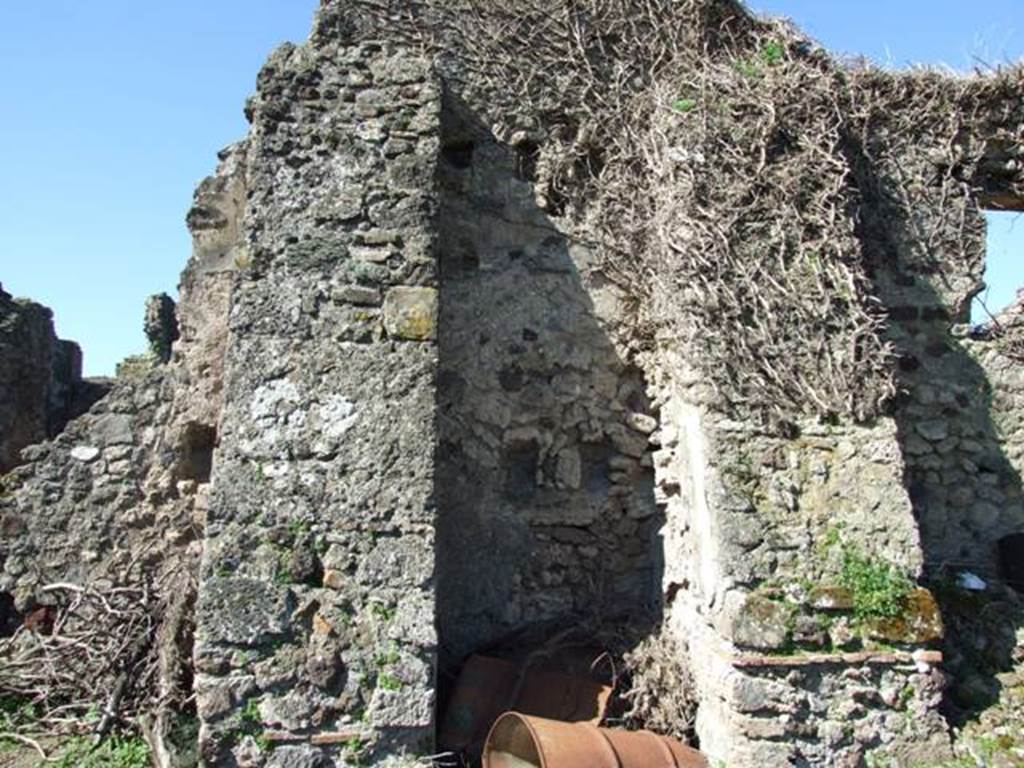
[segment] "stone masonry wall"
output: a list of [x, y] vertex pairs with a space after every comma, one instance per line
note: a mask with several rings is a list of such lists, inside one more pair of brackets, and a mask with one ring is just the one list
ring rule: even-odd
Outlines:
[[[596, 246], [537, 189], [539, 134], [493, 103], [501, 95], [462, 81], [457, 55], [432, 63], [390, 37], [351, 2], [324, 0], [309, 45], [280, 47], [262, 70], [246, 112], [253, 126], [247, 140], [223, 151], [217, 174], [201, 184], [188, 219], [195, 250], [182, 279], [178, 327], [161, 312], [163, 365], [126, 381], [49, 443], [28, 448], [0, 490], [0, 587], [21, 611], [39, 603], [45, 583], [175, 575], [169, 591], [185, 616], [195, 606], [194, 669], [202, 764], [278, 768], [411, 764], [433, 751], [438, 663], [448, 673], [465, 656], [522, 627], [592, 619], [651, 634], [660, 627], [686, 645], [700, 705], [695, 728], [710, 759], [733, 766], [859, 766], [876, 759], [904, 767], [949, 756], [943, 717], [943, 603], [910, 582], [900, 616], [864, 618], [843, 573], [851, 561], [917, 578], [966, 568], [994, 575], [994, 541], [1024, 525], [1020, 367], [996, 344], [961, 329], [983, 262], [981, 219], [971, 192], [950, 201], [938, 192], [927, 146], [893, 162], [882, 125], [843, 140], [859, 208], [855, 224], [898, 357], [901, 390], [889, 413], [866, 425], [826, 419], [773, 429], [727, 416], [675, 336], [631, 344], [622, 294], [602, 276]], [[32, 371], [33, 392], [65, 402], [49, 372], [76, 368], [73, 354], [54, 367], [52, 350]], [[972, 182], [992, 200], [1016, 199], [1019, 177]], [[945, 642], [949, 670], [961, 676], [973, 636]], [[28, 330], [8, 321], [0, 329], [53, 345], [38, 317]], [[31, 408], [33, 435], [54, 427], [38, 403]], [[0, 291], [6, 318], [20, 310]]]
[[306, 47], [281, 47], [262, 70], [249, 112], [253, 125], [247, 147], [245, 242], [232, 313], [224, 414], [214, 466], [214, 493], [206, 530], [195, 656], [203, 760], [209, 765], [342, 765], [357, 761], [394, 764], [431, 749], [434, 699], [434, 482], [436, 335], [435, 212], [434, 172], [439, 143], [440, 92], [427, 62], [372, 42], [354, 42], [341, 33]]
[[602, 303], [601, 283], [593, 274], [592, 250], [535, 205], [528, 150], [503, 144], [477, 123], [466, 105], [448, 98], [441, 179], [440, 260], [441, 276], [438, 485], [438, 618], [444, 658], [450, 663], [522, 627], [586, 618], [607, 624], [620, 622], [636, 630], [657, 623], [661, 569], [660, 517], [654, 499], [649, 439], [657, 427], [640, 372], [627, 364], [610, 338], [609, 325], [619, 319]]
[[[195, 250], [182, 276], [181, 301], [177, 314], [182, 333], [173, 346], [170, 363], [161, 366], [145, 365], [136, 376], [117, 380], [106, 397], [73, 421], [51, 441], [29, 447], [22, 453], [25, 463], [6, 476], [0, 498], [0, 591], [11, 593], [20, 613], [54, 600], [56, 595], [41, 588], [56, 581], [83, 586], [146, 583], [164, 610], [159, 630], [161, 672], [158, 693], [184, 700], [192, 695], [179, 687], [192, 673], [181, 666], [191, 653], [189, 625], [195, 596], [195, 583], [223, 394], [222, 375], [234, 258], [238, 251], [238, 200], [243, 186], [244, 145], [224, 151], [218, 173], [199, 187], [190, 220]], [[149, 729], [150, 743], [162, 765], [174, 765], [172, 756], [179, 748], [166, 740], [175, 729], [173, 710], [159, 709]]]
[[798, 424], [794, 436], [784, 437], [723, 418], [711, 409], [701, 380], [685, 375], [686, 365], [668, 354], [655, 378], [662, 417], [661, 448], [654, 456], [659, 501], [665, 505], [665, 571], [666, 629], [687, 645], [700, 701], [696, 726], [703, 752], [731, 766], [776, 765], [859, 765], [868, 752], [880, 750], [894, 759], [939, 754], [946, 748], [945, 724], [937, 711], [944, 679], [932, 666], [941, 656], [925, 651], [942, 637], [942, 624], [934, 599], [926, 592], [915, 593], [906, 617], [899, 622], [859, 622], [853, 614], [852, 596], [840, 583], [844, 552], [856, 552], [911, 573], [919, 573], [923, 562], [909, 500], [902, 486], [902, 467], [894, 423], [885, 419], [873, 426]]
[[82, 354], [77, 344], [59, 339], [55, 336], [52, 311], [32, 301], [14, 299], [0, 287], [0, 475], [21, 463], [19, 452], [26, 447], [53, 437], [60, 432], [68, 421], [82, 412], [106, 392], [106, 387], [98, 382], [90, 383], [82, 380]]

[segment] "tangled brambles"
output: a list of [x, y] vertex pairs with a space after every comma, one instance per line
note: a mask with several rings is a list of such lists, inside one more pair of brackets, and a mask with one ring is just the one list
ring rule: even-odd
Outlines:
[[[875, 278], [898, 260], [961, 258], [956, 271], [971, 274], [980, 224], [965, 214], [963, 202], [983, 192], [978, 177], [984, 158], [1015, 118], [985, 112], [1001, 89], [1020, 89], [1020, 69], [989, 78], [953, 78], [926, 71], [898, 75], [841, 65], [785, 23], [756, 21], [738, 3], [703, 0], [517, 0], [498, 4], [473, 0], [398, 2], [358, 0], [342, 19], [323, 13], [321, 27], [359, 23], [357, 11], [372, 16], [374, 26], [437, 56], [448, 87], [492, 116], [497, 136], [530, 158], [539, 205], [600, 248], [604, 270], [632, 299], [637, 346], [679, 342], [716, 392], [719, 406], [739, 416], [787, 419], [809, 415], [869, 420], [895, 395], [894, 355], [886, 334], [887, 315]], [[890, 222], [899, 221], [911, 234], [906, 242], [892, 242]], [[906, 213], [916, 205], [928, 206], [927, 224]], [[914, 179], [935, 179], [930, 187], [913, 186]]]
[[625, 656], [627, 688], [622, 695], [630, 707], [623, 717], [623, 722], [628, 728], [648, 729], [677, 738], [687, 743], [692, 742], [698, 699], [696, 688], [689, 669], [689, 656], [678, 640], [667, 634], [660, 634], [647, 639]]
[[13, 636], [0, 641], [0, 701], [12, 712], [5, 721], [4, 736], [39, 748], [33, 737], [91, 737], [97, 742], [112, 734], [140, 732], [145, 720], [183, 709], [191, 695], [190, 658], [181, 655], [181, 638], [190, 636], [190, 604], [194, 590], [186, 579], [158, 592], [148, 581], [139, 579], [125, 585], [100, 584], [85, 586], [63, 583], [50, 585], [40, 590], [55, 600], [54, 606], [35, 609]]

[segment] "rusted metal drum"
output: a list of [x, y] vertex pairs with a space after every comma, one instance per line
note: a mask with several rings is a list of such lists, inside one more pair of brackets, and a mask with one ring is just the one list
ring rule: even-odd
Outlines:
[[675, 765], [679, 768], [703, 768], [709, 765], [707, 760], [702, 753], [691, 747], [685, 745], [673, 738], [660, 736], [672, 754], [675, 761]]
[[444, 749], [459, 752], [465, 751], [478, 757], [489, 729], [502, 712], [514, 706], [513, 697], [518, 674], [517, 666], [507, 661], [480, 656], [473, 656], [467, 662], [461, 672], [454, 695], [447, 708], [440, 735], [440, 744]]
[[672, 739], [645, 731], [633, 732], [598, 728], [588, 723], [566, 723], [509, 712], [499, 718], [488, 735], [483, 754], [483, 768], [707, 768], [707, 761], [700, 753]]
[[599, 729], [590, 724], [568, 723], [509, 712], [502, 715], [493, 726], [487, 738], [483, 755], [483, 768], [521, 768], [506, 757], [511, 756], [537, 768], [619, 768], [619, 763], [611, 744], [600, 735]]
[[662, 737], [646, 731], [629, 732], [631, 731], [605, 729], [600, 734], [610, 742], [616, 754], [619, 766], [626, 768], [637, 768], [642, 765], [651, 768], [676, 768], [675, 758]]
[[521, 668], [510, 661], [482, 656], [471, 656], [464, 665], [442, 722], [439, 743], [442, 749], [466, 755], [475, 764], [479, 761], [486, 736], [501, 713], [511, 710], [561, 722], [589, 721], [596, 726], [603, 719], [613, 690], [612, 686], [590, 679], [538, 668]]

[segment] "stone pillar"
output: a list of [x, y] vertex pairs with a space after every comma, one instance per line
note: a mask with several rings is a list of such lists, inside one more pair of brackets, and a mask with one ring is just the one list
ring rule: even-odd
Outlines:
[[318, 45], [281, 47], [264, 68], [249, 112], [253, 125], [248, 144], [246, 236], [251, 247], [237, 265], [226, 376], [226, 409], [220, 426], [198, 608], [195, 656], [202, 756], [206, 764], [290, 765], [404, 764], [405, 756], [428, 754], [432, 746], [435, 648], [433, 576], [436, 331], [435, 207], [434, 173], [439, 143], [440, 90], [427, 62], [369, 43], [332, 40]]
[[701, 746], [710, 758], [737, 768], [766, 765], [859, 765], [873, 751], [910, 764], [949, 749], [945, 725], [938, 711], [944, 679], [937, 667], [943, 656], [934, 649], [942, 638], [942, 622], [932, 594], [914, 585], [922, 566], [922, 554], [907, 492], [894, 423], [885, 418], [870, 426], [799, 423], [795, 435], [783, 437], [720, 416], [698, 378], [685, 376], [685, 366], [675, 361], [661, 400], [663, 447], [655, 456], [659, 495], [666, 508], [665, 592], [671, 597], [665, 628], [688, 647], [700, 704], [696, 723]]

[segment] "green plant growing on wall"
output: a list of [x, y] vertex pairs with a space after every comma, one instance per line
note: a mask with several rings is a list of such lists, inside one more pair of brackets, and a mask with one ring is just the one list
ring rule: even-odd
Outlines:
[[248, 732], [255, 731], [262, 727], [262, 717], [259, 711], [259, 701], [256, 699], [250, 699], [240, 714], [240, 720], [243, 728]]
[[365, 765], [365, 759], [369, 744], [365, 739], [356, 736], [349, 739], [342, 744], [342, 751], [347, 762], [352, 765], [357, 766]]
[[842, 568], [840, 576], [840, 584], [851, 592], [853, 599], [853, 611], [856, 618], [861, 621], [897, 618], [905, 611], [907, 598], [915, 585], [897, 568], [888, 562], [867, 556], [850, 543], [842, 543]]
[[396, 607], [375, 601], [370, 603], [369, 609], [372, 616], [384, 623], [390, 622], [396, 616]]
[[396, 676], [388, 672], [383, 672], [378, 675], [377, 684], [381, 689], [388, 691], [396, 691], [401, 690], [404, 686], [403, 682]]
[[278, 553], [278, 558], [274, 581], [279, 586], [287, 586], [293, 583], [295, 580], [291, 567], [291, 553], [286, 550]]
[[402, 658], [397, 647], [393, 645], [388, 650], [375, 654], [374, 661], [377, 668], [376, 679], [376, 685], [384, 690], [395, 691], [402, 689], [405, 685], [401, 679], [390, 671]]

